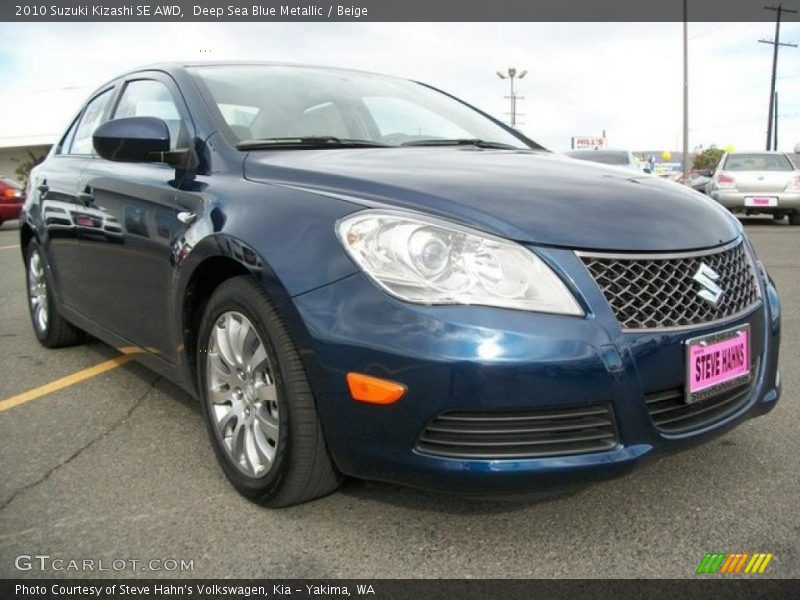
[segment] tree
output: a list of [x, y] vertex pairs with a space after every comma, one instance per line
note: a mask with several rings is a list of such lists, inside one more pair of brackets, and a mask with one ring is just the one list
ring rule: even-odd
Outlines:
[[725, 150], [712, 145], [710, 147], [704, 150], [701, 154], [694, 157], [693, 166], [694, 170], [708, 170], [712, 171], [716, 169], [716, 167], [724, 154]]
[[18, 182], [24, 186], [32, 169], [43, 161], [46, 157], [47, 153], [42, 154], [38, 156], [31, 151], [27, 151], [27, 157], [23, 159], [13, 159], [11, 161], [21, 163], [15, 168], [15, 172]]

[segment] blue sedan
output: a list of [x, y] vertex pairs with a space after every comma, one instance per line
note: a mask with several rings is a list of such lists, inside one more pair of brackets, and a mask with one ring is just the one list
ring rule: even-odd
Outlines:
[[47, 348], [78, 344], [89, 334], [130, 353], [198, 398], [220, 466], [238, 492], [269, 507], [289, 506], [327, 494], [347, 475], [475, 496], [545, 494], [625, 473], [649, 456], [703, 442], [773, 408], [780, 395], [778, 364], [780, 309], [777, 292], [738, 222], [711, 199], [657, 178], [560, 157], [470, 105], [423, 83], [349, 70], [253, 63], [159, 65], [123, 74], [94, 91], [28, 183], [21, 238], [33, 332]]

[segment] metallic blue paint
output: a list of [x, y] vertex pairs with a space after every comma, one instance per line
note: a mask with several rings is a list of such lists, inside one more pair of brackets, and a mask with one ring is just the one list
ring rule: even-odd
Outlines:
[[[329, 447], [338, 468], [350, 475], [466, 494], [510, 493], [575, 485], [624, 473], [646, 458], [706, 440], [772, 408], [781, 391], [776, 375], [781, 313], [777, 291], [761, 272], [762, 300], [756, 309], [733, 324], [750, 323], [754, 351], [760, 354], [760, 370], [747, 405], [719, 422], [689, 434], [668, 436], [654, 428], [643, 400], [644, 393], [684, 384], [684, 340], [716, 329], [633, 334], [622, 332], [602, 294], [573, 249], [669, 251], [711, 247], [744, 235], [736, 221], [712, 201], [689, 190], [648, 177], [634, 177], [606, 168], [556, 157], [547, 153], [448, 148], [236, 151], [200, 91], [183, 67], [174, 65], [132, 72], [104, 86], [116, 95], [127, 78], [153, 77], [169, 84], [190, 127], [200, 167], [183, 174], [163, 165], [111, 163], [100, 158], [59, 155], [57, 146], [35, 171], [24, 213], [23, 240], [35, 235], [45, 248], [59, 292], [58, 302], [67, 318], [109, 343], [147, 348], [139, 359], [194, 393], [194, 370], [185, 343], [192, 325], [185, 307], [203, 266], [223, 259], [259, 280], [275, 301], [305, 362]], [[563, 278], [587, 313], [583, 318], [471, 306], [427, 306], [407, 304], [385, 294], [356, 269], [335, 237], [334, 222], [353, 211], [386, 205], [433, 214], [528, 244]], [[612, 451], [566, 457], [517, 460], [465, 460], [436, 457], [414, 450], [416, 439], [428, 421], [442, 410], [551, 408], [609, 402], [614, 408], [620, 442]], [[351, 401], [344, 378], [350, 370], [401, 381], [409, 390], [397, 404], [379, 407]], [[59, 211], [80, 213], [100, 224], [81, 228], [61, 219]], [[176, 217], [181, 210], [194, 212], [195, 222], [186, 225]], [[83, 203], [85, 189], [93, 190], [96, 206]], [[144, 319], [155, 319], [159, 327], [145, 326]]]

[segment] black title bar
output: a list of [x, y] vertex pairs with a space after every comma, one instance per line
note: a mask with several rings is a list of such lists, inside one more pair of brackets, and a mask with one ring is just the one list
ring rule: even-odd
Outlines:
[[689, 598], [740, 599], [757, 599], [796, 598], [800, 589], [799, 580], [776, 580], [757, 577], [737, 577], [700, 576], [689, 580], [399, 580], [189, 580], [172, 579], [152, 580], [74, 579], [44, 580], [26, 579], [0, 580], [0, 598], [7, 600], [135, 600], [146, 599], [169, 600], [249, 600], [262, 598], [304, 600], [402, 600], [418, 598], [428, 600], [484, 600], [498, 598], [513, 600], [572, 598], [591, 600], [615, 599], [680, 600]]
[[[539, 22], [620, 22], [649, 21], [677, 22], [684, 20], [684, 0], [362, 0], [344, 0], [340, 2], [305, 0], [167, 0], [160, 1], [115, 0], [4, 0], [0, 5], [0, 20], [13, 22], [104, 21], [112, 22], [135, 21], [188, 22], [192, 21], [289, 22], [353, 21], [406, 22], [506, 22], [510, 21]], [[765, 0], [688, 0], [686, 20], [700, 22], [725, 21], [773, 21], [774, 13], [764, 9]], [[798, 14], [783, 14], [784, 21], [798, 21]]]

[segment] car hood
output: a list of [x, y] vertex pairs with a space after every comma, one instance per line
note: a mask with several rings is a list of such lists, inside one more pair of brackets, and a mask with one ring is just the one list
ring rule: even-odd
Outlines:
[[655, 252], [707, 248], [733, 240], [740, 232], [735, 220], [713, 201], [688, 188], [650, 176], [630, 174], [614, 168], [542, 152], [488, 150], [471, 147], [408, 147], [316, 150], [274, 150], [250, 152], [245, 161], [245, 177], [255, 181], [303, 189], [354, 202], [367, 207], [395, 207], [425, 212], [469, 225], [520, 242], [581, 249]]

